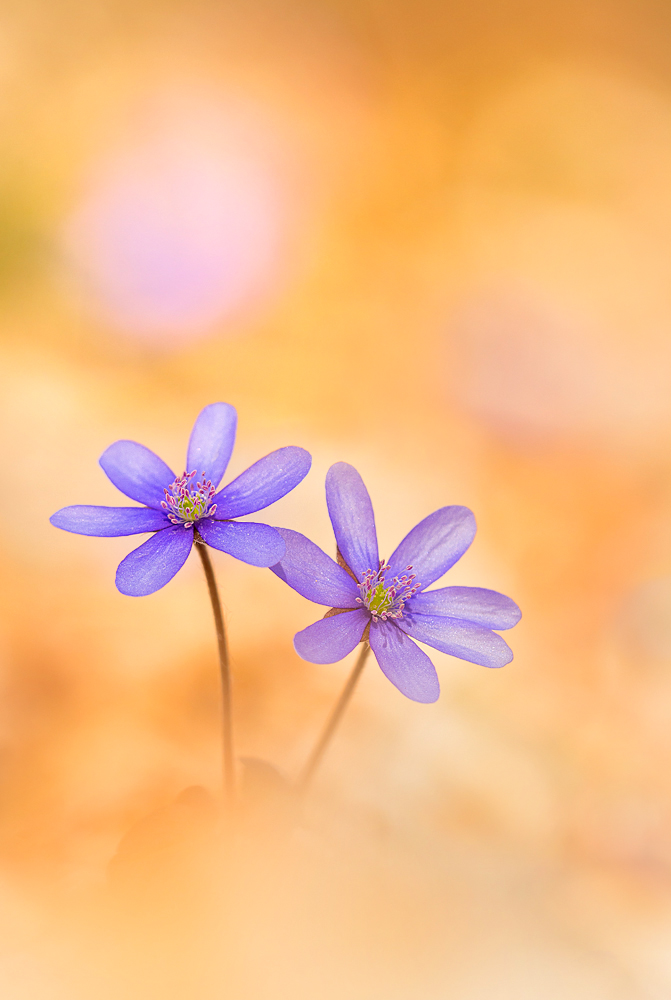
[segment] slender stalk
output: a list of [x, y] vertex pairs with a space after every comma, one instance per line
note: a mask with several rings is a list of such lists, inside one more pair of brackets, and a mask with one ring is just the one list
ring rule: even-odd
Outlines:
[[314, 774], [317, 769], [350, 700], [363, 669], [370, 649], [370, 644], [366, 640], [352, 671], [317, 743], [308, 760], [298, 781], [298, 788], [302, 793], [306, 790]]
[[207, 546], [201, 541], [197, 541], [196, 547], [202, 563], [206, 579], [214, 617], [218, 648], [222, 694], [223, 752], [223, 774], [225, 798], [229, 806], [233, 805], [235, 794], [235, 763], [233, 741], [232, 708], [231, 677], [227, 638], [216, 580]]

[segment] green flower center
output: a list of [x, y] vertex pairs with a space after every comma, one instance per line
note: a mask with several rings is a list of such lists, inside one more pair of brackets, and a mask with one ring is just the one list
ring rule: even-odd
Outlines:
[[380, 617], [393, 606], [395, 594], [391, 593], [392, 587], [386, 587], [380, 582], [369, 597], [367, 602], [367, 606], [371, 613]]

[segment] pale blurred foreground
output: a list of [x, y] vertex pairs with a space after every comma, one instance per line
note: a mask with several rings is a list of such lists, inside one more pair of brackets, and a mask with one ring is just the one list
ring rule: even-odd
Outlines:
[[[33, 902], [8, 894], [4, 946], [14, 946], [2, 964], [3, 996], [18, 1000], [100, 998], [104, 1000], [208, 1000], [223, 997], [256, 1000], [351, 997], [363, 1000], [457, 997], [461, 1000], [532, 998], [591, 1000], [667, 996], [658, 978], [666, 947], [664, 930], [671, 915], [658, 898], [625, 879], [614, 881], [595, 868], [574, 869], [469, 838], [452, 844], [447, 852], [415, 812], [391, 829], [359, 805], [344, 819], [341, 806], [319, 797], [301, 821], [300, 806], [275, 771], [249, 760], [236, 828], [227, 829], [211, 796], [199, 785], [185, 790], [176, 800], [137, 823], [125, 836], [111, 864], [107, 884], [94, 891]], [[626, 924], [633, 909], [645, 930], [644, 939], [633, 944]], [[642, 964], [652, 988], [639, 982]]]

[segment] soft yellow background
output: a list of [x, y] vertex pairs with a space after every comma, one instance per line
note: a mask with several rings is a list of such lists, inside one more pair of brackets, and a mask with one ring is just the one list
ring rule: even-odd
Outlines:
[[[314, 0], [141, 0], [7, 0], [0, 9], [0, 423], [2, 434], [0, 697], [0, 990], [3, 1000], [239, 998], [245, 1000], [641, 1000], [671, 996], [671, 101], [669, 9], [654, 0], [535, 3], [530, 0]], [[273, 448], [295, 443], [311, 450], [314, 468], [299, 489], [258, 518], [295, 528], [333, 550], [322, 485], [330, 463], [346, 459], [360, 470], [374, 498], [382, 555], [431, 510], [453, 503], [470, 505], [480, 526], [474, 545], [445, 581], [500, 589], [519, 602], [525, 617], [507, 637], [516, 659], [498, 672], [433, 653], [443, 693], [432, 707], [405, 701], [371, 661], [298, 823], [260, 793], [237, 845], [212, 846], [207, 808], [173, 803], [184, 787], [219, 785], [217, 666], [210, 610], [196, 557], [165, 589], [146, 599], [128, 599], [114, 589], [114, 568], [136, 540], [83, 538], [50, 528], [48, 515], [67, 503], [123, 503], [96, 463], [107, 444], [126, 436], [147, 444], [181, 473], [191, 422], [215, 399], [234, 403], [240, 415], [233, 475]], [[90, 248], [73, 223], [108, 165], [166, 129], [176, 149], [203, 142], [224, 160], [233, 118], [238, 145], [276, 185], [281, 247], [240, 306], [203, 325], [149, 337], [114, 317], [86, 273]], [[290, 640], [320, 613], [270, 574], [213, 553], [231, 630], [238, 753], [268, 759], [289, 779], [297, 774], [351, 665], [313, 666], [298, 660]], [[127, 855], [111, 884], [106, 869], [126, 833]]]

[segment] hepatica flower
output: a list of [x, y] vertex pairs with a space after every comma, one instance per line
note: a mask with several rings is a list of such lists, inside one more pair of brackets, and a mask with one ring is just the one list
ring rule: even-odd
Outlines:
[[155, 533], [123, 559], [117, 570], [116, 585], [122, 593], [132, 596], [146, 596], [165, 586], [184, 565], [196, 537], [208, 545], [254, 566], [269, 567], [282, 558], [286, 546], [278, 530], [265, 524], [235, 521], [238, 517], [264, 509], [291, 491], [308, 473], [312, 458], [303, 448], [288, 446], [266, 455], [222, 489], [217, 489], [229, 462], [235, 440], [237, 416], [234, 406], [220, 402], [205, 407], [197, 418], [188, 445], [185, 472], [179, 477], [150, 449], [132, 440], [115, 441], [102, 455], [99, 462], [108, 477], [122, 493], [143, 506], [127, 507], [71, 506], [61, 509], [49, 519], [55, 526], [74, 533], [102, 537], [131, 535], [148, 532]]
[[288, 529], [278, 529], [286, 544], [285, 556], [270, 569], [304, 597], [331, 608], [322, 619], [297, 634], [293, 641], [299, 656], [313, 663], [331, 663], [340, 660], [367, 638], [384, 674], [408, 698], [429, 704], [439, 696], [439, 680], [428, 655], [414, 643], [413, 639], [461, 659], [489, 667], [501, 667], [514, 658], [510, 648], [496, 631], [513, 627], [522, 615], [514, 601], [492, 590], [458, 586], [426, 590], [465, 554], [477, 531], [472, 511], [462, 506], [448, 506], [433, 512], [409, 532], [388, 560], [380, 560], [372, 504], [362, 478], [352, 466], [341, 462], [330, 467], [326, 480], [327, 505], [338, 547], [338, 564], [304, 536]]

